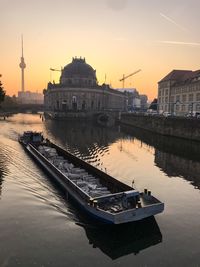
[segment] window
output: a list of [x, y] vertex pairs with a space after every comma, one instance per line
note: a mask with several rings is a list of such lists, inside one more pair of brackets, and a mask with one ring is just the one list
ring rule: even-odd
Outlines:
[[85, 110], [86, 108], [86, 104], [85, 99], [82, 103], [82, 110]]
[[175, 89], [173, 87], [171, 90], [171, 94], [174, 94], [175, 93]]
[[57, 99], [56, 104], [56, 109], [59, 109], [59, 101]]
[[77, 98], [78, 97], [74, 96], [72, 98], [72, 108], [75, 112], [77, 109]]
[[91, 106], [92, 111], [94, 107], [94, 101], [92, 99]]
[[98, 101], [98, 110], [100, 110], [100, 101]]
[[189, 100], [190, 102], [193, 101], [193, 94], [189, 94]]
[[77, 102], [77, 97], [75, 96], [72, 97], [72, 102], [75, 103]]
[[200, 101], [200, 93], [197, 93], [196, 96], [196, 101]]
[[182, 95], [182, 102], [186, 102], [187, 96], [188, 95]]
[[200, 111], [200, 104], [197, 104], [196, 106], [196, 110], [199, 111]]

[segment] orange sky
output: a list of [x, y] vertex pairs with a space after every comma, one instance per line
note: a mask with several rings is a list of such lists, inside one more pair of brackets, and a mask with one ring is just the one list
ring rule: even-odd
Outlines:
[[[97, 77], [100, 84], [104, 82], [106, 73], [107, 83], [111, 83], [113, 88], [119, 88], [123, 86], [119, 80], [123, 74], [127, 75], [139, 69], [143, 70], [125, 81], [125, 87], [136, 87], [139, 92], [147, 94], [150, 100], [157, 96], [157, 82], [173, 69], [189, 69], [194, 70], [199, 69], [200, 45], [198, 38], [200, 22], [199, 12], [200, 4], [199, 0], [175, 0], [171, 1], [149, 0], [138, 1], [134, 0], [56, 0], [1, 0], [1, 14], [0, 18], [1, 28], [0, 73], [2, 74], [2, 82], [8, 95], [17, 94], [21, 87], [21, 78], [19, 65], [21, 53], [21, 32], [24, 36], [24, 57], [27, 66], [25, 70], [25, 86], [26, 90], [42, 92], [50, 78], [49, 67], [58, 68], [63, 67], [71, 62], [72, 57], [77, 56], [85, 57], [87, 63], [97, 70]], [[57, 82], [60, 74], [54, 72], [51, 77]]]

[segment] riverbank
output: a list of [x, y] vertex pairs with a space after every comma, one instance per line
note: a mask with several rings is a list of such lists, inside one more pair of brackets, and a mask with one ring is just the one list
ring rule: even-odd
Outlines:
[[146, 116], [138, 114], [122, 114], [119, 122], [124, 125], [126, 125], [143, 129], [163, 135], [187, 139], [196, 141], [200, 141], [200, 120], [198, 119], [190, 119], [182, 117], [168, 117], [150, 116]]

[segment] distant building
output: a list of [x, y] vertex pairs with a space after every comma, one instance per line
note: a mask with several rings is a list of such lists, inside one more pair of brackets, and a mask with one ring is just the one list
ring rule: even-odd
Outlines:
[[57, 84], [48, 82], [48, 88], [44, 90], [44, 102], [46, 111], [67, 112], [77, 112], [81, 111], [86, 112], [93, 112], [107, 110], [117, 110], [121, 111], [126, 110], [126, 98], [125, 94], [109, 87], [110, 86], [105, 84], [101, 85], [98, 85], [96, 75], [96, 71], [90, 65], [86, 63], [85, 58], [73, 58], [71, 63], [65, 66], [61, 71], [60, 82]]
[[43, 104], [44, 100], [44, 98], [43, 94], [35, 92], [26, 91], [22, 92], [24, 91], [19, 91], [18, 94], [17, 102], [20, 104], [35, 104], [39, 105]]
[[183, 115], [189, 112], [193, 113], [194, 112], [200, 112], [200, 70], [195, 71], [187, 70], [173, 70], [166, 76], [162, 80], [158, 82], [158, 109], [160, 113], [165, 112], [175, 113], [178, 115]]
[[147, 108], [147, 101], [148, 99], [146, 95], [140, 95], [138, 91], [134, 88], [120, 88], [122, 89], [117, 89], [118, 91], [123, 92], [124, 92], [127, 97], [127, 100], [128, 110], [146, 110]]
[[148, 99], [147, 95], [140, 95], [141, 105], [141, 109], [143, 110], [147, 110], [148, 106]]

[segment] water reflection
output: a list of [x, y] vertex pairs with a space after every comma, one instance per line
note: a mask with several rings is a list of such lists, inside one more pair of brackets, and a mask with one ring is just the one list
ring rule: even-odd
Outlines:
[[[84, 159], [97, 167], [101, 168], [101, 159], [104, 155], [109, 153], [110, 145], [111, 144], [119, 141], [119, 151], [130, 155], [130, 151], [126, 151], [122, 145], [122, 141], [130, 139], [134, 140], [135, 136], [139, 140], [141, 140], [141, 147], [144, 146], [144, 143], [148, 146], [150, 151], [155, 153], [155, 157], [154, 161], [156, 166], [157, 166], [170, 177], [182, 177], [192, 183], [195, 187], [200, 189], [200, 160], [199, 158], [200, 144], [197, 142], [188, 141], [177, 138], [172, 138], [155, 134], [150, 132], [135, 128], [134, 129], [126, 126], [119, 127], [103, 128], [97, 125], [94, 125], [90, 123], [81, 122], [59, 121], [46, 121], [45, 126], [48, 132], [53, 136], [55, 140], [60, 142], [63, 145], [72, 153]], [[136, 161], [135, 156], [131, 154], [131, 158]]]
[[4, 180], [4, 178], [8, 172], [6, 164], [7, 161], [1, 149], [1, 145], [0, 148], [0, 196], [1, 198], [3, 184]]
[[172, 154], [167, 153], [156, 150], [155, 153], [155, 161], [156, 165], [170, 177], [182, 177], [187, 180], [190, 181], [192, 185], [196, 188], [200, 189], [200, 162], [185, 159]]
[[153, 217], [141, 221], [128, 224], [124, 225], [114, 226], [104, 226], [84, 225], [83, 226], [90, 244], [95, 248], [98, 248], [104, 253], [112, 259], [116, 259], [123, 256], [133, 253], [133, 254], [137, 254], [141, 251], [151, 246], [157, 245], [158, 243], [162, 242], [162, 235], [159, 228], [157, 222]]
[[97, 125], [93, 125], [93, 124], [89, 122], [63, 121], [51, 121], [47, 120], [49, 121], [45, 121], [45, 126], [49, 134], [53, 136], [53, 137], [58, 143], [58, 140], [63, 145], [72, 153], [90, 162], [90, 163], [94, 163], [98, 161], [98, 155], [102, 156], [107, 153], [109, 153], [109, 145], [115, 142], [124, 135], [119, 132], [117, 127], [111, 128], [104, 128]]
[[155, 134], [150, 132], [135, 128], [135, 129], [128, 127], [123, 126], [122, 130], [130, 134], [130, 133], [140, 140], [146, 144], [155, 148], [155, 159], [154, 159], [156, 166], [157, 166], [170, 177], [181, 177], [191, 182], [194, 187], [200, 189], [200, 160], [199, 156], [200, 148], [200, 143], [192, 141], [184, 140], [177, 138], [168, 137]]

